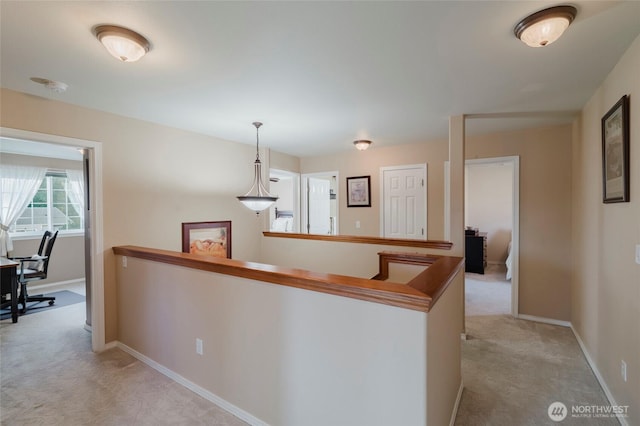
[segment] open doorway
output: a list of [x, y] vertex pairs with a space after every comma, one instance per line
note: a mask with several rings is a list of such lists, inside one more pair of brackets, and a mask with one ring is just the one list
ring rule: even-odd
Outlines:
[[517, 271], [519, 223], [518, 219], [519, 191], [519, 157], [500, 157], [469, 160], [465, 162], [465, 312], [466, 316], [511, 314], [517, 318], [518, 312], [518, 280]]
[[301, 194], [301, 232], [309, 234], [330, 235], [338, 235], [339, 230], [338, 217], [338, 171], [305, 174], [302, 175]]
[[19, 142], [30, 142], [38, 144], [46, 144], [54, 147], [81, 150], [81, 168], [85, 174], [84, 237], [84, 259], [79, 260], [87, 265], [85, 269], [85, 276], [88, 283], [87, 291], [87, 306], [88, 304], [86, 327], [92, 331], [92, 350], [101, 351], [105, 346], [104, 286], [103, 269], [103, 253], [102, 204], [102, 148], [100, 143], [96, 142], [7, 128], [0, 128], [0, 137]]
[[269, 228], [271, 232], [277, 232], [300, 233], [300, 176], [298, 173], [275, 169], [270, 169], [270, 183], [269, 192], [279, 198], [269, 211]]

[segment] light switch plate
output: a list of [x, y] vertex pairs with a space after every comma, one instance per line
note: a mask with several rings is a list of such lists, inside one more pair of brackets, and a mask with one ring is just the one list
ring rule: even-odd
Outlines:
[[640, 264], [640, 244], [638, 244], [636, 245], [635, 256], [635, 262], [638, 264]]

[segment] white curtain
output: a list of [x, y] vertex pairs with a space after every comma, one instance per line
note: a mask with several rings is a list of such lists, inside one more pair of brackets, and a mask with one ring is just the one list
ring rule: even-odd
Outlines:
[[8, 232], [9, 229], [25, 210], [33, 198], [42, 182], [46, 174], [47, 169], [43, 168], [20, 166], [3, 165], [0, 168], [0, 256], [7, 256], [8, 252], [13, 251], [13, 245]]
[[81, 215], [83, 215], [84, 207], [84, 174], [82, 170], [67, 169], [65, 170], [69, 184], [69, 190], [68, 195], [72, 203], [79, 205], [81, 211], [77, 212]]

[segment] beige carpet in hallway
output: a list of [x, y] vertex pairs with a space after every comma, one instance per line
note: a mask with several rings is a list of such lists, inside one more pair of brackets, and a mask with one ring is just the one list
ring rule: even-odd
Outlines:
[[83, 329], [85, 305], [81, 303], [58, 309], [21, 317], [16, 325], [9, 320], [0, 321], [0, 422], [3, 426], [20, 425], [137, 425], [223, 425], [228, 426], [245, 425], [244, 422], [118, 349], [112, 349], [97, 355], [91, 351], [91, 335]]
[[[491, 276], [479, 276], [470, 273], [472, 282], [466, 292], [466, 312], [474, 314], [466, 316], [467, 340], [462, 342], [462, 372], [464, 388], [455, 424], [459, 426], [486, 426], [591, 425], [619, 425], [617, 418], [571, 417], [572, 406], [610, 406], [607, 399], [582, 353], [575, 337], [570, 329], [565, 327], [514, 319], [510, 314], [510, 283], [502, 278], [493, 282]], [[549, 405], [556, 401], [561, 402], [567, 407], [568, 415], [562, 422], [553, 422], [548, 414]]]

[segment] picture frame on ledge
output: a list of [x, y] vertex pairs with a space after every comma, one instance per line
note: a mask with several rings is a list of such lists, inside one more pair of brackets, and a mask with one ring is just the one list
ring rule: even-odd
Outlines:
[[347, 207], [371, 207], [371, 189], [370, 176], [359, 176], [355, 177], [346, 177], [347, 187]]
[[192, 222], [182, 223], [182, 252], [187, 253], [198, 254], [231, 259], [231, 248], [232, 244], [231, 231], [231, 221], [214, 221], [212, 222]]
[[602, 154], [603, 176], [603, 203], [629, 202], [629, 167], [630, 163], [629, 156], [630, 133], [629, 112], [629, 95], [624, 95], [605, 115], [602, 119]]

